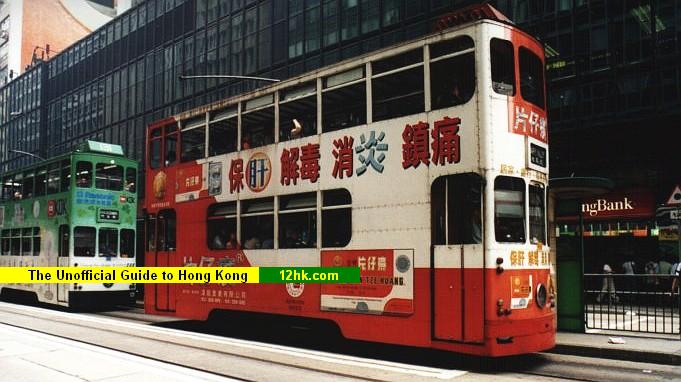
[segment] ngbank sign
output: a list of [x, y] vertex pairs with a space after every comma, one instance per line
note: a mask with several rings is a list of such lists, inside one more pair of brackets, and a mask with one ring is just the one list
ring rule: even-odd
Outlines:
[[648, 191], [640, 191], [623, 191], [610, 194], [599, 198], [585, 201], [581, 205], [581, 213], [585, 219], [618, 218], [646, 218], [654, 216], [654, 197], [652, 192]]

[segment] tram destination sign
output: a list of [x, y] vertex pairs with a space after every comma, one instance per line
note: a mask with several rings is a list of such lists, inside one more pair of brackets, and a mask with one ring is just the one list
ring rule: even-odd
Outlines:
[[98, 213], [98, 221], [118, 221], [119, 219], [119, 211], [117, 210], [104, 209], [100, 209]]

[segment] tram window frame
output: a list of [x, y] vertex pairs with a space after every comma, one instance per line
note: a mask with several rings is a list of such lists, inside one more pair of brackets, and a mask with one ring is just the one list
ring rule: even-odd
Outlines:
[[164, 127], [164, 131], [165, 133], [163, 137], [164, 142], [163, 145], [163, 163], [165, 167], [168, 167], [175, 164], [178, 160], [178, 135], [179, 135], [176, 124], [172, 124]]
[[92, 162], [83, 160], [76, 163], [76, 187], [81, 188], [92, 188], [93, 166]]
[[[161, 167], [162, 159], [162, 145], [163, 141], [161, 135], [162, 128], [157, 128], [152, 131], [149, 148], [149, 165], [151, 169], [156, 169]], [[154, 137], [155, 132], [159, 132], [158, 136]]]
[[[246, 112], [242, 111], [241, 118], [241, 142], [240, 144], [241, 150], [246, 150], [264, 146], [275, 143], [275, 122], [276, 124], [274, 101], [266, 106], [251, 109]], [[248, 104], [253, 101], [258, 101], [259, 97], [255, 99], [243, 102], [243, 108], [246, 109]]]
[[317, 248], [317, 192], [309, 192], [307, 193], [283, 195], [279, 197], [278, 230], [279, 230], [278, 241], [278, 248], [286, 249], [301, 248]]
[[58, 252], [59, 250], [58, 257], [69, 257], [70, 253], [70, 238], [71, 234], [69, 225], [63, 224], [59, 226], [59, 233]]
[[100, 190], [121, 191], [123, 190], [124, 174], [124, 166], [116, 164], [97, 162], [95, 168], [95, 188]]
[[119, 248], [120, 258], [135, 258], [135, 254], [136, 236], [135, 230], [125, 228], [120, 230], [119, 237]]
[[237, 240], [237, 201], [216, 203], [209, 206], [207, 210], [206, 238], [207, 242], [207, 247], [211, 250], [235, 249], [239, 246], [231, 243], [231, 234], [234, 233], [234, 240]]
[[350, 192], [345, 188], [335, 189], [322, 191], [321, 226], [322, 244], [322, 248], [339, 248], [346, 247], [352, 239], [352, 197]]
[[522, 46], [518, 48], [519, 64], [520, 86], [520, 93], [523, 100], [531, 103], [543, 110], [545, 109], [544, 68], [541, 59], [528, 48]]
[[125, 176], [124, 191], [131, 193], [136, 193], [137, 177], [137, 169], [134, 167], [125, 167]]
[[39, 227], [35, 227], [31, 230], [33, 231], [32, 244], [32, 252], [33, 256], [38, 256], [40, 255], [41, 247], [41, 230]]
[[48, 172], [47, 170], [47, 184], [46, 191], [47, 195], [55, 194], [60, 192], [61, 184], [61, 168], [59, 162], [54, 162], [47, 165]]
[[2, 178], [2, 199], [5, 200], [12, 200], [13, 198], [13, 182], [10, 175]]
[[[526, 203], [526, 185], [524, 179], [518, 177], [502, 176], [497, 176], [494, 181], [494, 222], [495, 240], [500, 243], [525, 243], [527, 238], [526, 233], [526, 222], [527, 218]], [[515, 205], [516, 209], [519, 205], [522, 211], [522, 215], [518, 215], [516, 210], [515, 216], [502, 216], [500, 206], [506, 204]], [[517, 195], [520, 191], [521, 200], [517, 200]], [[516, 198], [509, 199], [513, 195], [510, 193], [516, 193]], [[506, 211], [504, 215], [509, 215], [512, 211]], [[509, 226], [512, 222], [515, 228]], [[515, 221], [508, 220], [513, 218]], [[502, 218], [506, 220], [501, 221]]]
[[[329, 76], [323, 79], [322, 102], [322, 132], [325, 133], [367, 124], [367, 83], [364, 67], [358, 67], [347, 71]], [[351, 100], [355, 102], [347, 102]]]
[[36, 197], [40, 196], [44, 196], [47, 191], [47, 168], [44, 166], [40, 166], [35, 169], [35, 176], [33, 190], [33, 195]]
[[[119, 230], [116, 228], [102, 227], [98, 229], [97, 252], [97, 257], [118, 257], [119, 234]], [[112, 242], [115, 247], [111, 248], [110, 246]], [[103, 252], [103, 245], [105, 245]]]
[[490, 39], [490, 54], [492, 86], [495, 93], [508, 96], [514, 96], [516, 92], [515, 55], [513, 43], [507, 40], [496, 38]]
[[546, 192], [544, 185], [533, 182], [528, 185], [528, 210], [529, 234], [530, 244], [547, 244], [546, 238], [547, 234], [546, 229]]
[[[279, 112], [279, 141], [281, 142], [316, 135], [318, 130], [317, 125], [318, 104], [317, 99], [317, 89], [316, 82], [313, 82], [280, 91]], [[298, 133], [295, 129], [297, 128], [295, 120], [302, 130]]]
[[372, 99], [373, 121], [376, 122], [410, 115], [425, 112], [424, 61], [424, 53], [423, 48], [417, 48], [400, 54], [372, 62]]
[[[97, 248], [97, 231], [95, 227], [75, 226], [73, 231], [74, 241], [74, 257], [95, 257]], [[82, 244], [88, 244], [88, 242], [91, 242], [91, 246]]]
[[459, 174], [442, 176], [435, 179], [431, 186], [431, 219], [432, 235], [431, 239], [434, 245], [460, 245], [481, 244], [484, 239], [483, 198], [483, 178], [477, 173], [472, 172]]
[[[262, 249], [274, 249], [274, 197], [266, 197], [264, 198], [251, 199], [241, 201], [241, 212], [239, 217], [241, 230], [240, 235], [240, 241], [242, 244], [242, 248], [251, 250]], [[257, 240], [249, 244], [253, 239]]]
[[31, 170], [24, 172], [22, 182], [22, 188], [21, 192], [23, 198], [30, 198], [34, 197], [34, 185], [35, 171]]
[[211, 119], [208, 126], [208, 155], [209, 157], [238, 151], [238, 107], [233, 106], [225, 109], [219, 110], [211, 114]]
[[72, 177], [71, 172], [71, 163], [69, 159], [66, 159], [61, 161], [61, 191], [66, 192], [70, 190], [71, 186], [71, 181]]
[[193, 118], [183, 122], [183, 126], [180, 132], [180, 162], [183, 163], [197, 160], [205, 158], [206, 132], [206, 128], [205, 113], [200, 116]]
[[[477, 86], [475, 52], [475, 47], [472, 39], [468, 36], [461, 36], [457, 38], [429, 45], [430, 53], [430, 59], [429, 63], [430, 73], [429, 85], [431, 92], [431, 109], [435, 110], [465, 104], [471, 100], [476, 91]], [[457, 77], [453, 77], [451, 73], [457, 73]]]
[[21, 250], [21, 230], [19, 229], [12, 229], [11, 232], [11, 256], [21, 256], [22, 251]]
[[157, 251], [164, 252], [173, 252], [177, 250], [177, 216], [175, 210], [171, 209], [158, 211], [157, 220], [157, 228], [156, 237], [157, 241], [156, 245]]
[[32, 247], [33, 229], [31, 228], [23, 228], [21, 231], [21, 256], [31, 256], [33, 255], [32, 251]]
[[2, 246], [0, 249], [0, 255], [5, 256], [10, 256], [11, 254], [11, 231], [8, 229], [3, 229], [1, 232], [1, 236]]

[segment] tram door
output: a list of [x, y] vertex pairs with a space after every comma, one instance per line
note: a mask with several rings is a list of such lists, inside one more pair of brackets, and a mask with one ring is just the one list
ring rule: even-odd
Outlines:
[[[70, 264], [70, 230], [69, 226], [64, 224], [59, 226], [59, 235], [57, 263], [57, 267], [68, 267]], [[64, 283], [56, 283], [57, 294], [56, 292], [58, 302], [68, 302], [68, 289], [70, 284]], [[49, 258], [53, 258], [53, 257], [48, 254]]]
[[[150, 218], [148, 228], [154, 229], [153, 236], [147, 239], [155, 242], [153, 248], [154, 265], [160, 267], [174, 266], [173, 261], [173, 257], [176, 250], [176, 214], [174, 210], [164, 210], [159, 212], [156, 218]], [[174, 284], [160, 284], [155, 284], [155, 294], [154, 298], [155, 304], [155, 308], [160, 311], [175, 311], [175, 288]]]
[[434, 281], [432, 290], [434, 306], [432, 321], [434, 338], [440, 340], [463, 342], [482, 342], [484, 338], [484, 264], [482, 210], [482, 178], [475, 172], [441, 177], [434, 181], [431, 189], [432, 249], [431, 255]]

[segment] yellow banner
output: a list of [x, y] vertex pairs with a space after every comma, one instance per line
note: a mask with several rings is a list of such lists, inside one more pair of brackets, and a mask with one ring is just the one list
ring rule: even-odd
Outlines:
[[253, 267], [0, 267], [0, 283], [141, 283], [186, 283], [190, 284], [207, 283], [225, 284], [230, 283], [259, 283], [259, 267]]

